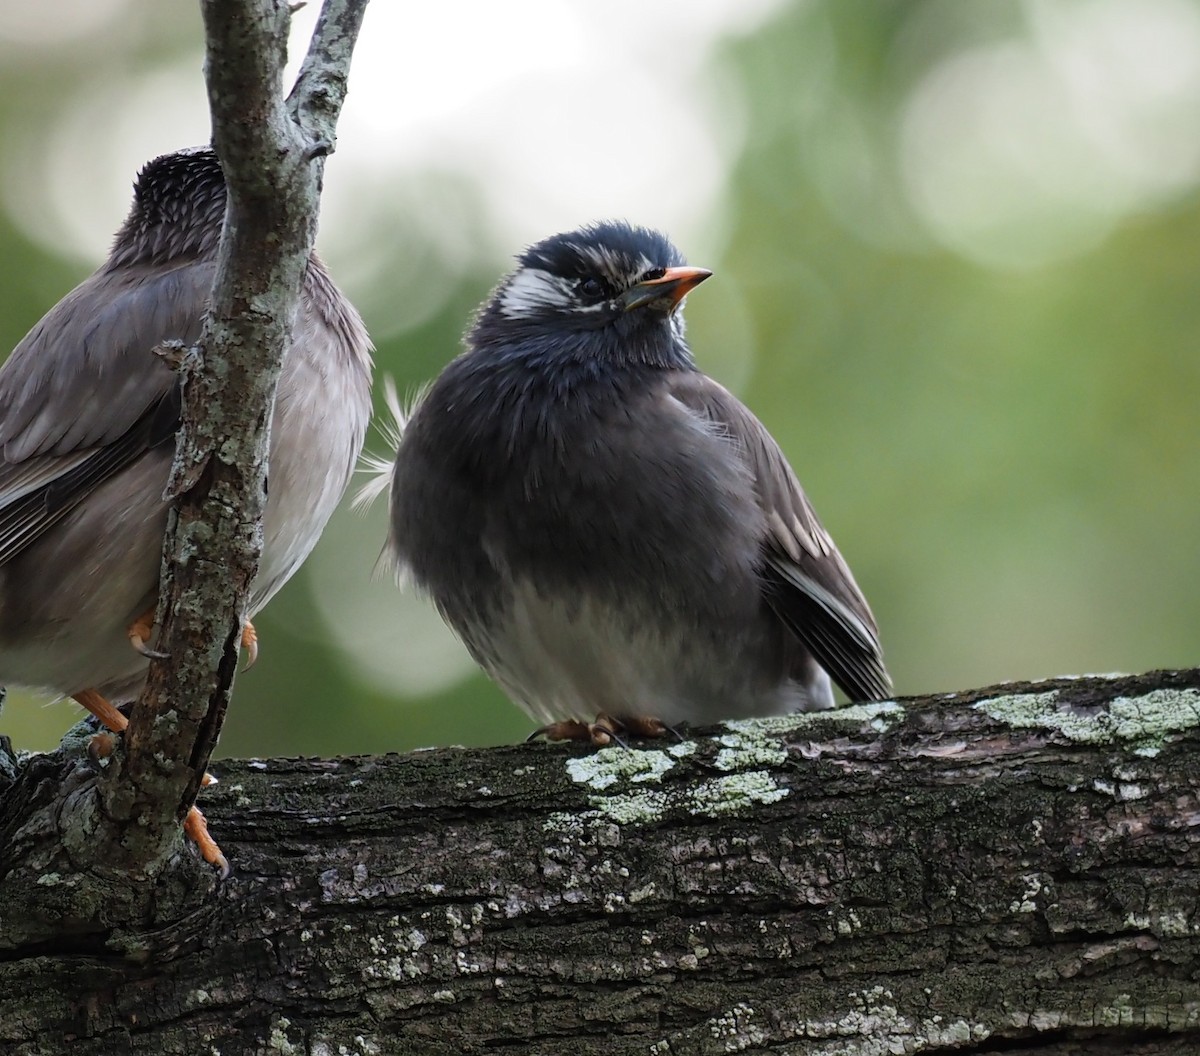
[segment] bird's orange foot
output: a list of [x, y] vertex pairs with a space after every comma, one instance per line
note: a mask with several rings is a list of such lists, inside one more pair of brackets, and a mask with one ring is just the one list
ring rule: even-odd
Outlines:
[[244, 670], [247, 670], [254, 665], [258, 657], [258, 636], [256, 630], [250, 621], [246, 620], [243, 626], [241, 641], [241, 647], [247, 651], [247, 660]]
[[604, 747], [614, 743], [624, 748], [625, 744], [618, 733], [624, 733], [643, 738], [656, 738], [674, 734], [671, 728], [656, 718], [645, 716], [631, 716], [618, 718], [602, 713], [591, 723], [575, 720], [565, 720], [549, 724], [534, 731], [527, 740], [543, 737], [551, 741], [566, 740], [587, 741], [597, 748]]
[[[194, 843], [205, 861], [218, 868], [222, 880], [227, 879], [231, 871], [229, 862], [209, 833], [206, 820], [203, 814], [197, 807], [193, 806], [185, 818], [183, 825], [184, 832]], [[204, 784], [213, 783], [207, 779]], [[205, 774], [206, 779], [212, 776]]]
[[87, 752], [93, 762], [99, 763], [112, 755], [116, 747], [116, 737], [110, 732], [105, 731], [96, 733], [90, 737], [87, 746]]
[[150, 648], [147, 644], [153, 632], [156, 609], [151, 607], [128, 626], [127, 633], [130, 643], [137, 652], [150, 659], [168, 659], [167, 654]]
[[576, 741], [589, 742], [597, 748], [608, 746], [613, 743], [624, 746], [614, 727], [615, 723], [608, 716], [600, 715], [594, 723], [589, 723], [578, 720], [564, 720], [548, 724], [532, 732], [527, 739], [528, 741], [543, 737], [551, 741]]
[[[109, 732], [95, 735], [88, 746], [89, 753], [96, 762], [108, 757], [115, 748], [115, 738], [111, 735], [122, 732], [128, 727], [128, 719], [106, 698], [95, 690], [88, 689], [74, 695], [74, 699], [101, 722]], [[193, 806], [184, 820], [184, 831], [196, 844], [204, 860], [218, 868], [222, 879], [227, 878], [231, 870], [228, 861], [208, 832], [206, 821], [199, 809]], [[205, 773], [200, 784], [204, 787], [217, 783], [217, 779], [209, 773]]]

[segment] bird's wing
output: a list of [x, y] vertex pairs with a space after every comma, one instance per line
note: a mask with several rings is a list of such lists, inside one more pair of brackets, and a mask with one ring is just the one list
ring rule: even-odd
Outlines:
[[868, 605], [839, 550], [819, 520], [779, 446], [761, 422], [729, 391], [699, 372], [679, 372], [670, 376], [669, 393], [732, 446], [752, 477], [767, 528], [763, 549], [764, 596], [777, 616], [852, 700], [881, 700], [892, 695], [891, 681], [884, 665], [877, 627]]
[[71, 510], [94, 489], [148, 450], [170, 438], [178, 426], [179, 394], [175, 372], [152, 353], [165, 340], [195, 341], [213, 278], [212, 265], [194, 263], [168, 270], [134, 268], [97, 272], [56, 305], [19, 344], [0, 371], [0, 565], [13, 557]]

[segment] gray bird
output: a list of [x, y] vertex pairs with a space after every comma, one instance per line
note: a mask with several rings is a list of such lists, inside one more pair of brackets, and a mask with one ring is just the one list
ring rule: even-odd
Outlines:
[[[74, 697], [112, 730], [124, 729], [125, 719], [111, 702], [135, 697], [145, 678], [168, 506], [163, 499], [180, 413], [179, 377], [153, 350], [164, 341], [195, 342], [213, 283], [226, 198], [225, 180], [214, 152], [203, 147], [165, 155], [145, 165], [135, 184], [133, 206], [103, 266], [54, 306], [31, 330], [0, 369], [0, 680]], [[249, 621], [292, 576], [311, 551], [344, 491], [362, 446], [370, 413], [371, 345], [361, 320], [314, 254], [309, 263], [291, 346], [285, 356], [272, 423], [262, 562], [248, 602], [246, 644], [254, 647]], [[193, 817], [189, 829], [213, 861], [197, 831], [204, 826]]]
[[685, 338], [681, 307], [686, 293], [712, 273], [685, 265], [679, 252], [661, 233], [610, 221], [552, 237], [530, 248], [484, 304], [466, 339], [466, 350], [447, 366], [404, 424], [391, 477], [390, 532], [385, 554], [428, 595], [483, 669], [552, 737], [579, 737], [606, 744], [622, 729], [648, 736], [672, 725], [833, 707], [832, 678], [852, 700], [886, 699], [892, 692], [873, 616], [846, 563], [818, 519], [777, 443], [739, 399], [697, 369]]

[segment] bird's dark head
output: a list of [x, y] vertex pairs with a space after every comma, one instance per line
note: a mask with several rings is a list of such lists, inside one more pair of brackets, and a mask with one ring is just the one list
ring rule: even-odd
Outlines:
[[210, 147], [187, 149], [161, 156], [147, 163], [139, 173], [134, 188], [134, 201], [127, 219], [115, 237], [108, 265], [119, 266], [138, 263], [165, 264], [177, 259], [216, 254], [226, 203], [226, 185], [219, 161]]
[[690, 290], [712, 274], [706, 269], [685, 267], [681, 252], [662, 234], [645, 228], [611, 220], [554, 236], [532, 246], [518, 258], [518, 267], [501, 282], [481, 312], [467, 343], [476, 349], [494, 344], [505, 347], [533, 343], [575, 358], [582, 355], [670, 365], [691, 357], [684, 343], [681, 304]]

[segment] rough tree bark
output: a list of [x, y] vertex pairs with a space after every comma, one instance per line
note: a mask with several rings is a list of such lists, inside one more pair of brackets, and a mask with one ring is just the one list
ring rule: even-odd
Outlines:
[[236, 872], [214, 895], [190, 884], [186, 870], [163, 874], [153, 924], [119, 919], [99, 906], [85, 919], [78, 890], [89, 884], [60, 853], [45, 870], [46, 809], [87, 767], [81, 732], [54, 754], [0, 762], [0, 993], [0, 1052], [27, 1054], [338, 1053], [704, 1054], [754, 1052], [856, 1056], [897, 1053], [1179, 1054], [1200, 1052], [1200, 670], [1026, 684], [719, 727], [675, 742], [600, 750], [538, 744], [486, 750], [449, 749], [357, 759], [223, 762], [205, 807]]

